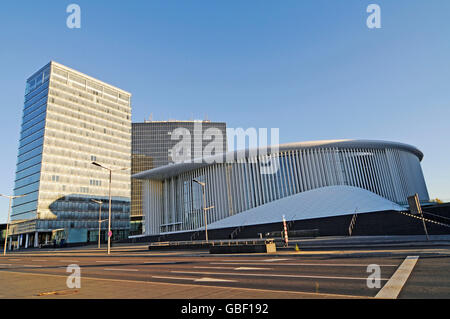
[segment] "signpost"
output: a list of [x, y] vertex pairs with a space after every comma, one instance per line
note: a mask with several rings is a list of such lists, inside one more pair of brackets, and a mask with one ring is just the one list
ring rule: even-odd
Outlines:
[[425, 221], [423, 215], [419, 199], [417, 192], [414, 196], [410, 196], [407, 198], [411, 213], [411, 214], [415, 214], [420, 215], [421, 219], [422, 219], [423, 225], [427, 239], [428, 241], [429, 239], [429, 237]]
[[90, 163], [101, 168], [105, 169], [109, 171], [109, 208], [108, 227], [108, 247], [107, 254], [110, 255], [111, 239], [112, 234], [111, 229], [111, 215], [112, 197], [111, 192], [112, 176], [112, 172], [115, 171], [120, 171], [130, 169], [128, 168], [123, 168], [113, 169], [100, 164], [94, 161], [94, 162]]
[[284, 233], [285, 247], [289, 246], [288, 245], [288, 235], [286, 222], [284, 214], [282, 218], [283, 218]]

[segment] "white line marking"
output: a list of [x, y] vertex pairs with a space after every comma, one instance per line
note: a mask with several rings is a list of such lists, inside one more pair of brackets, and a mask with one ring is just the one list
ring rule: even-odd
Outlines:
[[38, 262], [44, 262], [48, 260], [40, 259], [34, 259], [31, 261]]
[[[346, 277], [328, 276], [306, 275], [291, 275], [275, 274], [271, 274], [263, 273], [265, 274], [243, 273], [226, 273], [204, 272], [181, 271], [170, 271], [173, 273], [193, 274], [208, 275], [216, 275], [239, 276], [251, 276], [268, 277], [272, 277], [295, 278], [308, 278], [325, 279], [329, 279], [352, 280], [362, 280], [366, 281], [368, 279], [365, 277]], [[389, 279], [382, 278], [380, 280], [386, 281]]]
[[[265, 258], [265, 256], [261, 257], [259, 256], [255, 256], [255, 258], [251, 259], [238, 259], [240, 258], [244, 258], [236, 255], [238, 254], [234, 254], [233, 256], [228, 259], [216, 259], [217, 261], [228, 262], [234, 262], [238, 261], [249, 262], [263, 262], [261, 261], [268, 262], [280, 261], [289, 260], [294, 260], [291, 258], [276, 258], [262, 259], [260, 258]], [[214, 256], [211, 257], [218, 257], [216, 258], [220, 257], [216, 255]]]
[[197, 282], [236, 282], [236, 280], [232, 280], [215, 278], [206, 277], [198, 278], [179, 277], [161, 276], [152, 276], [152, 278], [163, 279], [179, 280], [183, 280]]
[[377, 294], [374, 298], [396, 299], [413, 270], [420, 256], [408, 256], [403, 262], [393, 275], [389, 280]]
[[23, 265], [23, 267], [41, 267], [43, 266], [37, 265]]
[[9, 259], [7, 260], [14, 261], [20, 261], [22, 259]]
[[219, 267], [203, 266], [195, 266], [192, 268], [203, 269], [217, 269], [228, 270], [226, 269], [231, 270], [235, 268], [225, 267]]
[[247, 262], [259, 262], [264, 260], [255, 259], [249, 260], [245, 260], [233, 259], [231, 260], [217, 260], [219, 261], [229, 263]]
[[101, 263], [120, 263], [120, 261], [96, 261], [94, 262]]
[[185, 280], [192, 281], [196, 278], [189, 278], [177, 277], [161, 276], [151, 276], [152, 278], [161, 279], [166, 279], [181, 280]]
[[136, 272], [140, 270], [136, 269], [132, 269], [116, 268], [104, 268], [104, 270], [109, 271], [134, 271]]
[[272, 270], [272, 268], [266, 268], [250, 267], [236, 267], [238, 268], [234, 268], [234, 270]]
[[219, 279], [217, 278], [204, 277], [202, 278], [193, 280], [196, 282], [236, 282], [236, 280]]
[[273, 270], [273, 268], [266, 268], [248, 267], [236, 267], [238, 268], [232, 267], [222, 267], [204, 266], [195, 266], [192, 268], [203, 269], [213, 269], [232, 270]]
[[[300, 291], [277, 290], [273, 289], [261, 289], [241, 287], [233, 287], [213, 286], [209, 285], [209, 287], [216, 289], [238, 291], [265, 292], [272, 293], [279, 293], [286, 294], [299, 295], [304, 297], [305, 295], [312, 296], [326, 296], [330, 297], [361, 298], [367, 298], [367, 296], [349, 295], [345, 295], [325, 293], [316, 293]], [[103, 278], [92, 277], [84, 276], [83, 278], [84, 280], [117, 282], [124, 282], [128, 283], [148, 285], [157, 284], [177, 286], [190, 287], [196, 287], [199, 285], [191, 284], [172, 283], [166, 282], [162, 283], [154, 281], [126, 280], [121, 279]], [[68, 277], [65, 275], [34, 273], [20, 272], [8, 270], [1, 270], [0, 272], [6, 272], [26, 276], [54, 277], [58, 277], [66, 279]]]
[[[366, 267], [369, 265], [367, 264], [334, 264], [314, 263], [277, 263], [276, 266], [329, 266], [334, 267], [332, 266], [341, 267]], [[225, 263], [217, 262], [210, 262], [210, 264], [215, 265], [267, 265], [267, 263], [256, 263], [258, 262], [251, 263], [229, 262]], [[396, 264], [383, 264], [378, 266], [382, 267], [397, 267], [400, 265]]]

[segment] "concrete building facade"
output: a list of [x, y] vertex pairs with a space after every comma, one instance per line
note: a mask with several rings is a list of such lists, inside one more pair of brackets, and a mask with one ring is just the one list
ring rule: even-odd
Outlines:
[[[333, 140], [285, 144], [267, 149], [236, 151], [195, 162], [183, 163], [161, 167], [133, 175], [132, 177], [143, 181], [143, 211], [148, 222], [146, 231], [148, 235], [154, 235], [197, 230], [204, 228], [202, 189], [194, 180], [200, 181], [205, 184], [205, 197], [206, 207], [215, 206], [208, 213], [208, 224], [220, 225], [219, 220], [227, 227], [264, 223], [272, 215], [277, 215], [277, 219], [281, 221], [281, 207], [277, 210], [277, 203], [286, 198], [284, 206], [297, 210], [289, 216], [295, 219], [314, 218], [313, 209], [305, 210], [315, 201], [326, 202], [315, 214], [321, 217], [343, 214], [351, 214], [366, 207], [372, 211], [377, 204], [381, 210], [390, 209], [398, 210], [407, 203], [407, 197], [418, 192], [421, 201], [428, 201], [429, 197], [420, 163], [424, 155], [415, 147], [400, 143], [381, 141], [359, 140]], [[332, 193], [345, 195], [330, 200]], [[362, 197], [367, 197], [367, 205], [363, 204]], [[325, 189], [320, 192], [311, 192], [318, 189]], [[258, 213], [249, 213], [258, 208]], [[355, 194], [353, 202], [350, 195]], [[346, 198], [347, 204], [341, 203]]]

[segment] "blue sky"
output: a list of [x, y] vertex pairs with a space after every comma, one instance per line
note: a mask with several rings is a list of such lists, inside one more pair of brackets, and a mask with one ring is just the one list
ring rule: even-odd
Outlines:
[[[124, 89], [132, 93], [133, 121], [142, 121], [153, 114], [153, 119], [208, 119], [227, 122], [228, 127], [280, 128], [280, 143], [323, 139], [352, 138], [391, 140], [411, 144], [424, 151], [423, 168], [430, 196], [450, 200], [449, 138], [450, 100], [450, 31], [449, 22], [450, 2], [446, 0], [400, 0], [392, 1], [370, 0], [289, 0], [277, 1], [239, 0], [83, 1], [42, 1], [2, 1], [0, 8], [0, 83], [1, 97], [0, 135], [2, 139], [2, 155], [0, 159], [0, 193], [11, 193], [13, 188], [19, 134], [26, 78], [51, 60], [56, 61]], [[372, 3], [381, 5], [382, 29], [368, 29], [366, 7]], [[81, 29], [68, 29], [66, 7], [74, 2], [81, 7]], [[6, 220], [8, 203], [4, 198], [0, 203], [0, 223]]]

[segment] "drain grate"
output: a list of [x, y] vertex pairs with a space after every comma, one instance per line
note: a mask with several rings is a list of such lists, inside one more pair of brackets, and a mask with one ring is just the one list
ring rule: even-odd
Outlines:
[[78, 290], [70, 289], [66, 290], [63, 290], [47, 292], [43, 292], [36, 295], [38, 296], [44, 296], [61, 295], [69, 295], [78, 293]]

